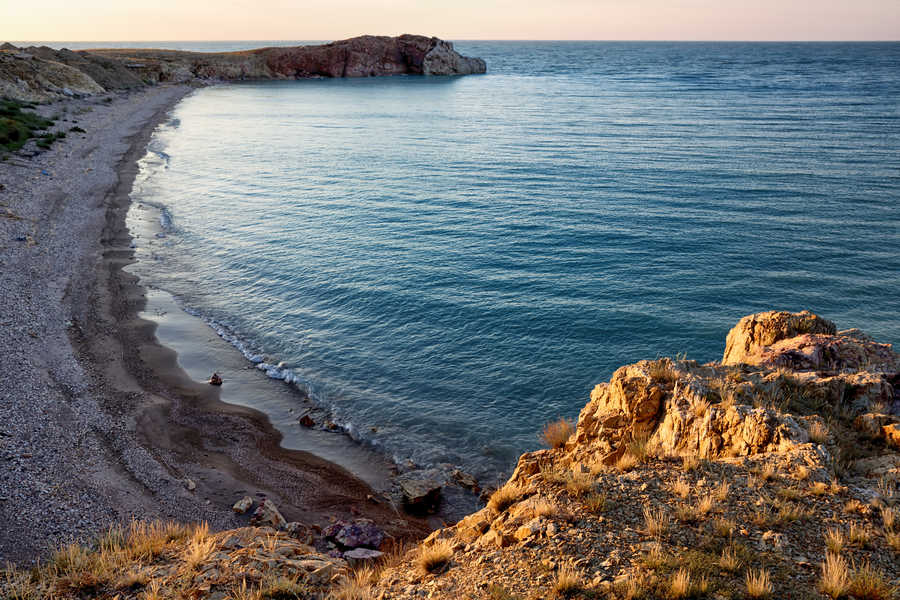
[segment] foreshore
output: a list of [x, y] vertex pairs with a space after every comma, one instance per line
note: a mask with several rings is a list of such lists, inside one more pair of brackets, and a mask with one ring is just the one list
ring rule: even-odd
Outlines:
[[123, 270], [133, 259], [132, 239], [125, 225], [131, 187], [152, 132], [192, 87], [159, 85], [123, 94], [67, 101], [41, 107], [42, 112], [61, 115], [57, 125], [84, 129], [56, 143], [50, 150], [29, 158], [16, 155], [0, 164], [0, 228], [2, 232], [0, 294], [0, 370], [0, 508], [0, 561], [28, 564], [70, 540], [89, 540], [108, 526], [135, 518], [208, 522], [214, 530], [244, 525], [247, 518], [234, 515], [230, 506], [243, 495], [266, 495], [288, 519], [314, 527], [334, 518], [368, 517], [396, 537], [417, 538], [428, 532], [426, 522], [396, 512], [389, 502], [372, 502], [373, 489], [345, 469], [306, 452], [282, 449], [281, 436], [261, 412], [221, 402], [219, 389], [191, 379], [178, 365], [176, 352], [157, 343], [155, 323], [139, 318], [147, 298], [136, 277]]

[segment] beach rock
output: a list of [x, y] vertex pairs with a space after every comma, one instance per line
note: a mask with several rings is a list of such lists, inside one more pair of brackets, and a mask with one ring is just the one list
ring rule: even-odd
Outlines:
[[385, 537], [384, 532], [369, 519], [359, 519], [352, 522], [338, 521], [327, 527], [323, 530], [323, 537], [332, 540], [346, 548], [356, 548], [365, 547], [375, 549], [380, 547]]
[[253, 504], [253, 499], [249, 496], [245, 496], [234, 504], [232, 508], [233, 511], [238, 514], [244, 514], [249, 511]]
[[769, 311], [744, 317], [728, 333], [722, 363], [726, 365], [746, 363], [751, 364], [758, 364], [760, 350], [781, 340], [804, 334], [821, 334], [834, 335], [838, 331], [833, 323], [807, 311], [796, 313], [780, 311]]
[[251, 524], [258, 526], [269, 526], [280, 529], [286, 526], [287, 522], [275, 505], [271, 500], [264, 498], [259, 504], [253, 513], [250, 520]]
[[363, 564], [370, 563], [382, 557], [384, 553], [379, 551], [363, 548], [356, 548], [354, 549], [343, 553], [342, 557], [352, 566], [356, 566]]
[[420, 471], [413, 471], [397, 477], [396, 481], [402, 494], [404, 505], [411, 510], [419, 512], [432, 512], [436, 510], [441, 498], [442, 483], [436, 479], [427, 476]]
[[314, 420], [308, 415], [304, 415], [298, 419], [298, 423], [304, 427], [311, 428], [315, 426]]

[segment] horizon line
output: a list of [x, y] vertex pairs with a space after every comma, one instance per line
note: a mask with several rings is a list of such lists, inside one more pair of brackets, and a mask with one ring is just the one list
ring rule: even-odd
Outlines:
[[[614, 39], [524, 38], [460, 38], [432, 36], [423, 37], [436, 37], [446, 41], [457, 42], [561, 42], [644, 43], [900, 43], [900, 39], [878, 39], [874, 40], [856, 39], [695, 39]], [[177, 43], [215, 43], [238, 42], [314, 42], [327, 43], [360, 37], [366, 35], [379, 36], [383, 34], [362, 34], [346, 38], [324, 39], [256, 39], [252, 38], [242, 39], [134, 39], [78, 40], [73, 39], [63, 40], [10, 40], [6, 42], [11, 44], [20, 43], [48, 42], [57, 43], [65, 42], [78, 43], [143, 43], [154, 42]]]

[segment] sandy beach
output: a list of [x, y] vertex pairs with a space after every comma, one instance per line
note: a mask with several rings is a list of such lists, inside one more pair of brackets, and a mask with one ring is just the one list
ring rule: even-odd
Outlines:
[[264, 495], [273, 500], [287, 519], [311, 526], [326, 524], [329, 519], [364, 516], [374, 520], [393, 536], [414, 538], [428, 531], [426, 523], [394, 511], [370, 486], [341, 467], [306, 452], [282, 449], [280, 435], [261, 412], [220, 401], [218, 388], [191, 379], [178, 365], [176, 352], [159, 344], [154, 334], [157, 325], [138, 316], [145, 306], [145, 292], [136, 277], [123, 270], [134, 255], [125, 221], [136, 166], [155, 127], [166, 119], [170, 109], [193, 89], [188, 86], [155, 86], [127, 94], [102, 96], [42, 106], [41, 113], [60, 117], [57, 126], [66, 130], [77, 124], [85, 133], [71, 133], [46, 152], [30, 157], [14, 155], [0, 164], [0, 345], [0, 369], [7, 375], [0, 383], [0, 554], [0, 561], [32, 562], [68, 540], [87, 540], [113, 523], [155, 518], [209, 522], [213, 530], [245, 524], [246, 518], [234, 514], [230, 506], [243, 495]]

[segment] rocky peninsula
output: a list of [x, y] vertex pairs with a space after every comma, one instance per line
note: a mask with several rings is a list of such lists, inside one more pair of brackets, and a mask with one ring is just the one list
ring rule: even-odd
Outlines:
[[219, 81], [290, 79], [317, 77], [362, 77], [400, 75], [462, 75], [486, 73], [485, 60], [461, 56], [455, 51], [452, 44], [438, 38], [407, 34], [395, 37], [366, 35], [321, 45], [263, 48], [239, 52], [205, 53], [168, 50], [128, 49], [101, 49], [85, 51], [55, 50], [46, 46], [18, 48], [8, 43], [0, 47], [0, 96], [32, 102], [43, 102], [73, 95], [91, 95], [115, 90], [132, 89], [159, 83], [205, 83]]

